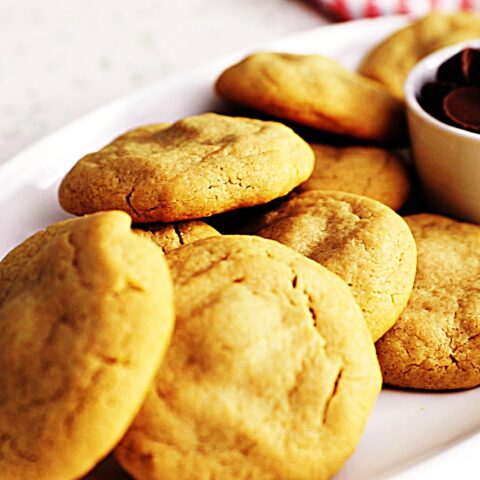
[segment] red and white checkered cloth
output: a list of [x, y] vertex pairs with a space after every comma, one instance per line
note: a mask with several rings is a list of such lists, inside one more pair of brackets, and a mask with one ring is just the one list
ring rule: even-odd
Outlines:
[[469, 11], [480, 10], [480, 0], [315, 0], [324, 10], [339, 19], [344, 20], [366, 17], [374, 17], [392, 14], [424, 14], [432, 10], [436, 9], [444, 11]]

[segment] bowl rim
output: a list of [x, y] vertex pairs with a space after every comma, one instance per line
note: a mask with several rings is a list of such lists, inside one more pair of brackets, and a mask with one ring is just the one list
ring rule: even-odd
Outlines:
[[480, 48], [480, 37], [458, 43], [436, 51], [430, 54], [418, 62], [409, 73], [404, 84], [404, 90], [406, 105], [410, 109], [425, 121], [438, 129], [441, 129], [454, 135], [468, 139], [480, 142], [480, 132], [473, 132], [457, 127], [446, 124], [434, 117], [424, 110], [419, 103], [417, 97], [417, 91], [420, 86], [419, 82], [425, 72], [437, 70], [442, 63], [467, 47], [473, 47]]

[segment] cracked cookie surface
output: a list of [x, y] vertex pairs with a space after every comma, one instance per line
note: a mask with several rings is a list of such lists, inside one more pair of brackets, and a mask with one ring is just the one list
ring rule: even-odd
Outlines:
[[414, 281], [416, 262], [416, 251], [414, 239], [404, 220], [389, 208], [374, 200], [361, 196], [340, 192], [325, 192], [316, 190], [300, 194], [291, 198], [255, 221], [255, 235], [275, 240], [314, 260], [340, 276], [350, 287], [361, 308], [374, 340], [380, 338], [394, 323], [407, 303]]
[[364, 59], [359, 69], [360, 73], [377, 81], [384, 85], [396, 96], [400, 99], [404, 98], [403, 87], [408, 74], [418, 61], [429, 54], [435, 51], [456, 43], [480, 37], [480, 15], [465, 12], [450, 14], [434, 12], [395, 33], [374, 48]]
[[309, 146], [289, 128], [279, 123], [224, 116], [210, 113], [183, 119], [167, 127], [165, 125], [142, 127], [118, 138], [98, 152], [90, 154], [79, 160], [62, 182], [59, 193], [60, 204], [68, 212], [79, 215], [102, 210], [117, 209], [127, 212], [135, 222], [171, 222], [200, 218], [230, 210], [264, 203], [286, 194], [309, 176], [313, 168], [314, 156]]
[[296, 189], [299, 193], [314, 190], [322, 190], [341, 191], [365, 196], [377, 200], [395, 210], [399, 210], [406, 201], [411, 190], [411, 182], [408, 168], [399, 156], [393, 152], [381, 148], [360, 146], [338, 147], [312, 143], [310, 145], [315, 155], [315, 166], [311, 176]]
[[318, 129], [355, 138], [379, 142], [395, 142], [404, 140], [406, 133], [405, 117], [403, 104], [382, 85], [345, 68], [332, 59], [318, 55], [298, 55], [282, 53], [261, 52], [249, 56], [239, 63], [227, 69], [217, 80], [216, 89], [221, 96], [235, 103]]
[[187, 244], [192, 243], [198, 240], [215, 236], [220, 234], [216, 229], [204, 222], [195, 220], [184, 222], [178, 222], [170, 224], [153, 224], [145, 225], [141, 228], [133, 228], [134, 232], [140, 235], [150, 239], [166, 253]]
[[12, 480], [55, 480], [77, 478], [94, 466], [120, 439], [140, 407], [168, 343], [173, 325], [173, 286], [163, 254], [153, 243], [132, 233], [130, 229], [131, 219], [124, 212], [106, 212], [54, 224], [32, 236], [6, 256], [0, 264], [0, 439], [0, 477]]
[[416, 240], [418, 251], [418, 263], [417, 274], [411, 298], [397, 323], [377, 344], [377, 351], [386, 384], [402, 387], [437, 390], [470, 388], [480, 385], [480, 256], [480, 227], [436, 215], [418, 214], [406, 218]]
[[173, 480], [220, 478], [225, 480], [270, 479], [328, 479], [338, 470], [355, 448], [379, 391], [381, 380], [371, 338], [358, 307], [346, 285], [336, 276], [322, 267], [276, 242], [250, 236], [217, 236], [188, 245], [167, 255], [174, 283], [177, 312], [176, 327], [162, 367], [142, 409], [116, 451], [118, 460], [135, 478]]

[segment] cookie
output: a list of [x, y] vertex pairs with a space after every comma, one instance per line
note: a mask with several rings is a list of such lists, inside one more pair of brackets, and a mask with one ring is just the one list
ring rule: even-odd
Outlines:
[[456, 221], [445, 217], [429, 214], [419, 214], [405, 218], [417, 242], [418, 254], [417, 274], [411, 298], [397, 323], [377, 344], [377, 350], [386, 383], [401, 387], [434, 390], [445, 390], [471, 388], [480, 385], [480, 226]]
[[263, 52], [254, 54], [226, 70], [216, 82], [216, 89], [219, 95], [233, 102], [289, 120], [325, 131], [377, 142], [400, 142], [406, 135], [404, 108], [402, 103], [390, 94], [386, 88], [373, 81], [347, 69], [331, 59], [317, 55], [300, 55]]
[[161, 224], [145, 225], [144, 228], [134, 228], [134, 232], [150, 239], [160, 247], [165, 254], [170, 251], [203, 238], [207, 238], [220, 234], [217, 230], [211, 226], [201, 221], [188, 221], [169, 224]]
[[141, 128], [119, 138], [98, 152], [88, 155], [79, 161], [67, 175], [60, 186], [59, 202], [66, 211], [78, 215], [104, 210], [117, 209], [127, 212], [135, 222], [171, 222], [199, 218], [242, 207], [262, 204], [287, 193], [308, 177], [313, 169], [314, 157], [309, 145], [287, 127], [278, 123], [208, 114], [182, 119], [166, 129], [165, 125]]
[[130, 232], [130, 218], [124, 212], [107, 212], [55, 224], [34, 235], [12, 251], [0, 264], [0, 436], [0, 467], [2, 478], [13, 480], [78, 478], [89, 470], [111, 450], [123, 435], [142, 404], [170, 337], [174, 319], [173, 306], [173, 289], [167, 265], [162, 252], [151, 242]]
[[317, 144], [310, 144], [314, 152], [316, 160], [314, 170], [310, 178], [299, 186], [295, 191], [302, 192], [314, 190], [320, 190], [341, 191], [366, 196], [381, 202], [395, 210], [399, 210], [408, 199], [411, 189], [410, 173], [405, 163], [398, 154], [381, 148], [364, 146], [337, 147]]
[[317, 190], [304, 193], [292, 198], [256, 221], [256, 235], [275, 240], [314, 260], [340, 276], [351, 288], [353, 294], [361, 308], [374, 340], [380, 338], [395, 322], [406, 304], [411, 293], [415, 275], [416, 259], [415, 242], [409, 229], [403, 219], [390, 209], [377, 201], [361, 196], [340, 192], [325, 192]]
[[183, 480], [214, 478], [225, 480], [256, 479], [327, 479], [336, 472], [355, 448], [379, 391], [381, 381], [372, 341], [359, 309], [346, 285], [335, 275], [310, 260], [275, 242], [249, 236], [217, 236], [190, 244], [167, 255], [175, 287], [177, 318], [171, 345], [144, 406], [116, 451], [117, 460], [137, 479]]
[[466, 12], [449, 14], [435, 12], [413, 23], [393, 34], [373, 49], [364, 59], [359, 69], [360, 73], [385, 85], [393, 95], [400, 99], [404, 98], [403, 86], [408, 74], [418, 61], [430, 53], [456, 43], [478, 37], [480, 36], [480, 16], [475, 14]]

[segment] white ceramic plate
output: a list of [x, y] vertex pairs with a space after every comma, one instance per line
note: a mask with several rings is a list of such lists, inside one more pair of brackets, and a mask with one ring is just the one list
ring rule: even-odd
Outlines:
[[[0, 257], [29, 235], [50, 223], [68, 217], [58, 206], [56, 193], [60, 179], [81, 156], [100, 147], [125, 130], [145, 123], [171, 121], [188, 115], [218, 109], [219, 103], [212, 91], [212, 84], [221, 70], [249, 53], [244, 51], [210, 63], [199, 69], [170, 79], [103, 107], [49, 136], [0, 167], [0, 232]], [[465, 392], [431, 394], [386, 390], [382, 393], [357, 451], [336, 478], [340, 480], [407, 479], [424, 479], [447, 480], [480, 478], [480, 467], [476, 457], [480, 450], [480, 388]], [[407, 23], [404, 18], [393, 17], [382, 19], [353, 22], [321, 28], [252, 49], [268, 49], [298, 53], [320, 53], [337, 59], [347, 66], [354, 68], [367, 50], [385, 36]]]

